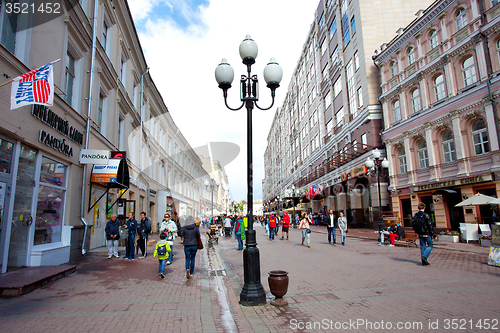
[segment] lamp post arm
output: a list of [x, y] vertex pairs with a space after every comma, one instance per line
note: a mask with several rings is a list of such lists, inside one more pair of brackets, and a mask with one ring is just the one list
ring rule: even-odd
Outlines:
[[236, 108], [232, 108], [228, 105], [227, 100], [227, 89], [224, 89], [223, 93], [225, 105], [227, 108], [233, 111], [237, 111], [241, 109], [245, 104], [245, 102], [242, 103], [240, 107]]
[[259, 109], [265, 111], [271, 109], [273, 107], [275, 100], [275, 90], [273, 89], [271, 90], [272, 102], [270, 106], [266, 108], [261, 108], [263, 107], [258, 106], [257, 102], [255, 102], [255, 106]]

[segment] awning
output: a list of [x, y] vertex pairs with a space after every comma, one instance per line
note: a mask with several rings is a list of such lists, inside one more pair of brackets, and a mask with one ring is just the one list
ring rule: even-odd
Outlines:
[[191, 204], [192, 203], [191, 201], [180, 196], [172, 193], [168, 193], [170, 194], [166, 196], [169, 197], [171, 197], [176, 200], [180, 201], [187, 204]]
[[432, 195], [449, 194], [453, 195], [457, 195], [459, 194], [456, 190], [446, 189], [441, 189], [432, 193], [434, 194]]

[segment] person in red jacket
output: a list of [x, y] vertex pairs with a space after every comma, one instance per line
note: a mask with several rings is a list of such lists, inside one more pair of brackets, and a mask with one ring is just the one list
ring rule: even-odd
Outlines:
[[285, 210], [283, 218], [282, 237], [281, 236], [282, 241], [284, 238], [285, 232], [287, 236], [286, 238], [288, 241], [289, 237], [289, 233], [290, 217]]
[[275, 230], [277, 223], [277, 219], [274, 214], [275, 213], [271, 213], [271, 216], [268, 218], [269, 222], [269, 240], [274, 242]]

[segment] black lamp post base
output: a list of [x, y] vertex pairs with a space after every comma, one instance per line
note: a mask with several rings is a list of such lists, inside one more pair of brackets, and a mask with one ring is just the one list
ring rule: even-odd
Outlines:
[[240, 294], [240, 304], [246, 306], [256, 306], [266, 304], [266, 293], [260, 281], [260, 256], [258, 248], [256, 246], [256, 234], [255, 230], [248, 230], [246, 235], [247, 237], [246, 247], [243, 253], [244, 275], [244, 285]]

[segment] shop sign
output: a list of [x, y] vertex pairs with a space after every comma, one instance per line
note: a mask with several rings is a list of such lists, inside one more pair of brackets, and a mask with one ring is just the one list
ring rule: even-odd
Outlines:
[[42, 130], [41, 130], [39, 134], [39, 142], [41, 142], [54, 149], [70, 157], [74, 156], [73, 155], [73, 149], [70, 145], [69, 147], [69, 142], [66, 143], [66, 139], [62, 138], [63, 139], [59, 139], [49, 134]]
[[351, 178], [357, 177], [363, 175], [367, 173], [367, 168], [364, 164], [360, 166], [355, 168], [350, 171]]
[[56, 114], [51, 110], [45, 106], [36, 104], [32, 108], [32, 115], [55, 130], [69, 138], [72, 142], [73, 141], [81, 146], [83, 143], [83, 134], [77, 130], [72, 126], [69, 125], [68, 121], [63, 119]]
[[98, 183], [117, 183], [118, 167], [120, 163], [120, 160], [116, 160], [110, 160], [108, 165], [94, 165], [92, 175], [91, 182]]
[[92, 164], [107, 165], [108, 163], [109, 158], [110, 154], [110, 151], [104, 150], [82, 149], [80, 152], [80, 156], [79, 160], [81, 164]]
[[492, 177], [491, 173], [486, 175], [482, 175], [469, 177], [458, 179], [440, 182], [422, 185], [414, 187], [414, 191], [422, 191], [456, 186], [460, 186], [482, 182], [491, 181]]

